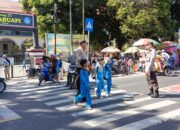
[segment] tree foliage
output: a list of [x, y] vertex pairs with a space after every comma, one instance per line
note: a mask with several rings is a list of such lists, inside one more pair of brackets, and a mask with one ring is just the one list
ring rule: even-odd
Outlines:
[[[122, 43], [123, 43], [124, 39], [119, 29], [119, 23], [115, 16], [117, 11], [113, 8], [107, 6], [107, 0], [85, 0], [85, 17], [89, 17], [94, 19], [94, 31], [91, 36], [91, 40], [95, 47], [103, 46], [108, 44], [111, 40], [116, 39], [117, 42]], [[53, 32], [53, 24], [52, 19], [54, 3], [56, 2], [58, 6], [58, 10], [62, 12], [64, 14], [58, 18], [62, 19], [61, 20], [59, 24], [57, 26], [57, 32], [60, 33], [65, 33], [65, 34], [69, 33], [69, 0], [22, 0], [23, 5], [25, 10], [28, 11], [32, 11], [32, 10], [37, 13], [37, 17], [38, 23], [39, 33], [41, 37], [44, 37], [44, 35], [47, 31], [49, 32]], [[73, 30], [73, 34], [82, 34], [82, 0], [72, 0], [72, 10]]]
[[135, 39], [143, 37], [147, 37], [162, 36], [162, 37], [166, 36], [171, 35], [174, 33], [175, 29], [175, 23], [171, 18], [170, 16], [171, 0], [108, 0], [108, 6], [113, 7], [117, 9], [116, 16], [116, 17], [120, 24], [119, 28], [126, 37], [129, 38]]

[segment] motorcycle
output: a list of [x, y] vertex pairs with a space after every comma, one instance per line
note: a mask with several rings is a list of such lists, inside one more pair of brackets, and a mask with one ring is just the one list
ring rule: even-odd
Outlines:
[[0, 78], [0, 93], [3, 93], [6, 89], [6, 84], [3, 78]]
[[27, 70], [26, 71], [26, 72], [28, 79], [31, 78], [38, 76], [39, 71], [40, 73], [40, 68], [39, 65], [37, 69], [32, 67], [31, 67]]
[[76, 82], [77, 74], [77, 66], [75, 65], [69, 65], [68, 72], [68, 77], [67, 86], [70, 86], [71, 90], [72, 89], [77, 87], [72, 87], [75, 86]]
[[164, 62], [164, 67], [163, 65], [164, 71], [165, 76], [171, 77], [174, 76], [175, 71], [174, 73], [174, 67], [168, 62]]
[[36, 75], [36, 69], [32, 67], [31, 67], [27, 70], [26, 71], [28, 79], [29, 78], [35, 77]]
[[42, 81], [46, 81], [44, 82], [48, 81], [52, 81], [55, 82], [57, 77], [56, 74], [57, 73], [52, 72], [52, 70], [49, 71], [48, 74], [43, 70], [41, 68], [39, 75], [39, 82], [38, 86], [41, 86]]
[[[175, 74], [173, 65], [172, 65], [167, 61], [163, 61], [162, 64], [162, 69], [155, 68], [158, 70], [156, 71], [158, 74], [162, 74], [169, 77], [175, 76], [173, 75]], [[156, 66], [158, 66], [157, 64]]]

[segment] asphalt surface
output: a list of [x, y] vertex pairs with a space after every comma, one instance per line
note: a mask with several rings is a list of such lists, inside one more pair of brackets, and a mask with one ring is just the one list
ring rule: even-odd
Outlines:
[[2, 112], [0, 107], [0, 126], [0, 130], [84, 130], [88, 129], [93, 130], [111, 130], [117, 128], [121, 130], [158, 130], [162, 129], [169, 130], [180, 130], [180, 92], [174, 93], [167, 90], [170, 86], [180, 84], [180, 71], [177, 71], [175, 76], [173, 77], [158, 76], [158, 80], [160, 88], [160, 98], [156, 99], [153, 99], [147, 96], [148, 89], [144, 75], [140, 73], [124, 77], [113, 77], [113, 84], [112, 93], [110, 97], [103, 96], [103, 98], [99, 99], [94, 95], [94, 83], [92, 83], [92, 92], [93, 110], [86, 110], [83, 104], [77, 106], [73, 105], [73, 98], [77, 91], [63, 87], [63, 83], [59, 84], [45, 83], [40, 87], [37, 87], [37, 80], [35, 79], [18, 78], [7, 82], [8, 88], [5, 93], [0, 94], [0, 106], [3, 104], [5, 106], [16, 114], [21, 118], [4, 120], [1, 116], [2, 113], [10, 117], [11, 113]]

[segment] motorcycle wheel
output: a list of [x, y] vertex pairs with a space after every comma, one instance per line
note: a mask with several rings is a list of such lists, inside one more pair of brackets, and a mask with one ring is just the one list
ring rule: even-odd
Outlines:
[[164, 71], [165, 75], [169, 77], [175, 76], [174, 75], [174, 71], [171, 69], [166, 68]]
[[0, 81], [0, 93], [4, 92], [6, 90], [6, 86], [5, 82]]

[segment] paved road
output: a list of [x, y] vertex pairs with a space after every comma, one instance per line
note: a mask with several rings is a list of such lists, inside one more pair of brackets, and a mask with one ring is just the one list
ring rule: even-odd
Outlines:
[[153, 99], [145, 95], [147, 92], [147, 87], [144, 76], [143, 74], [137, 74], [126, 77], [117, 77], [113, 79], [112, 97], [104, 97], [100, 99], [95, 96], [93, 85], [91, 90], [94, 110], [86, 110], [83, 103], [78, 106], [73, 106], [73, 98], [76, 93], [76, 90], [71, 90], [60, 85], [47, 83], [40, 87], [37, 87], [37, 80], [27, 80], [23, 78], [19, 79], [14, 79], [10, 82], [8, 82], [8, 90], [4, 93], [0, 95], [0, 130], [84, 130], [88, 129], [93, 130], [111, 130], [109, 129], [118, 130], [158, 130], [162, 129], [171, 130], [180, 130], [180, 91], [174, 92], [170, 91], [170, 86], [176, 85], [180, 84], [179, 78], [180, 74], [178, 70], [175, 77], [166, 77], [160, 76], [158, 77], [161, 97], [157, 99]]

